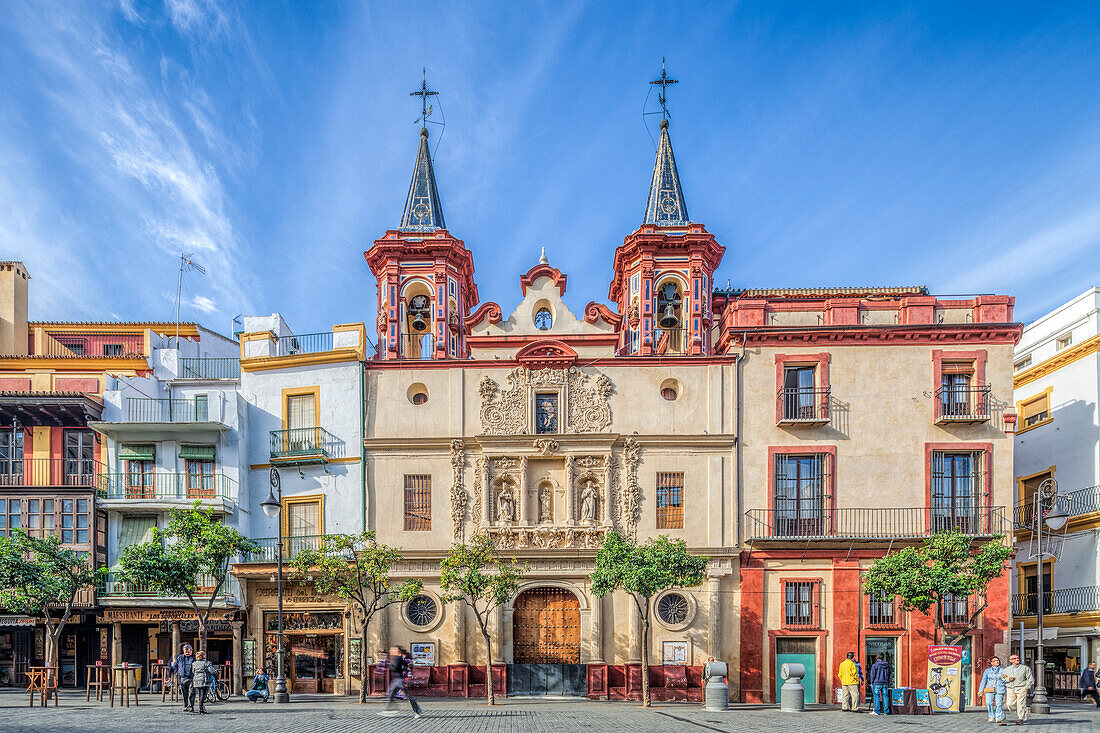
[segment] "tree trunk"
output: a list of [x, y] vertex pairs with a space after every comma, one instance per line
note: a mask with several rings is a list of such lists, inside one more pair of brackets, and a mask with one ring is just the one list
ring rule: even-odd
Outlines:
[[643, 707], [651, 707], [650, 688], [648, 674], [649, 627], [650, 623], [649, 616], [649, 599], [645, 597], [645, 610], [642, 616], [641, 663], [642, 669], [642, 695]]
[[487, 704], [491, 706], [495, 705], [495, 698], [492, 671], [492, 646], [490, 634], [483, 630], [483, 634], [486, 642], [487, 652], [486, 679], [487, 689]]
[[361, 687], [359, 695], [359, 703], [365, 703], [367, 698], [367, 693], [373, 670], [368, 670], [364, 662], [364, 655], [368, 649], [367, 640], [367, 631], [368, 625], [365, 620], [361, 634], [360, 666], [361, 680]]
[[198, 641], [199, 649], [205, 654], [207, 651], [207, 623], [205, 617], [200, 616], [199, 621], [199, 632]]

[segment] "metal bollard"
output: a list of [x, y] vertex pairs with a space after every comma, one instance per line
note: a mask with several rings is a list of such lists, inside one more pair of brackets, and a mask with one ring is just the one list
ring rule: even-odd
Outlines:
[[784, 663], [780, 669], [781, 676], [785, 681], [780, 691], [782, 712], [805, 712], [805, 690], [801, 682], [806, 673], [804, 664], [796, 663]]
[[704, 667], [703, 676], [706, 681], [704, 692], [705, 710], [722, 711], [728, 710], [729, 698], [729, 689], [725, 679], [727, 672], [727, 663], [713, 660], [707, 662]]

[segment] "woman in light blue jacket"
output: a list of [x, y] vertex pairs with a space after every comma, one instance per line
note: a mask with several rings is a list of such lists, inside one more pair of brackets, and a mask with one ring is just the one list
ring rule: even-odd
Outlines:
[[1005, 719], [1003, 704], [1006, 692], [1005, 683], [1001, 675], [1001, 663], [999, 658], [995, 656], [990, 659], [990, 667], [983, 672], [978, 688], [984, 695], [986, 707], [989, 716], [988, 721], [1002, 723]]

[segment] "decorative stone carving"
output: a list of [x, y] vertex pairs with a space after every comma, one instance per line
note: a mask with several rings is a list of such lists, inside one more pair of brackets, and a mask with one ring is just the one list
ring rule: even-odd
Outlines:
[[600, 374], [589, 386], [589, 377], [577, 368], [529, 370], [518, 366], [508, 374], [509, 388], [502, 391], [497, 383], [486, 375], [479, 384], [479, 393], [482, 399], [481, 410], [482, 434], [494, 435], [515, 434], [527, 434], [529, 430], [528, 397], [533, 388], [564, 387], [564, 424], [558, 426], [563, 433], [585, 433], [606, 431], [611, 425], [611, 413], [608, 399], [613, 389], [613, 383], [606, 375]]
[[483, 456], [479, 456], [476, 461], [474, 487], [474, 502], [471, 514], [471, 521], [475, 526], [481, 523], [483, 514], [483, 506], [482, 499], [485, 483], [487, 480], [487, 459]]
[[600, 545], [606, 529], [593, 527], [574, 528], [556, 527], [506, 527], [491, 527], [487, 531], [497, 547], [501, 549], [597, 549]]
[[538, 494], [539, 504], [539, 523], [548, 523], [553, 521], [552, 491], [549, 484], [544, 482], [540, 485]]
[[453, 482], [450, 494], [451, 502], [451, 515], [453, 526], [453, 535], [456, 542], [463, 542], [463, 524], [469, 497], [463, 483], [463, 471], [465, 463], [465, 451], [463, 441], [459, 439], [451, 440], [451, 463], [453, 471]]
[[505, 457], [493, 459], [493, 466], [494, 470], [501, 471], [514, 469], [520, 464], [516, 459]]
[[587, 523], [594, 523], [598, 518], [598, 511], [599, 493], [598, 482], [593, 478], [588, 478], [583, 483], [584, 487], [581, 493], [581, 508], [580, 517], [582, 522]]
[[550, 439], [538, 439], [534, 441], [534, 449], [541, 455], [547, 456], [559, 450], [559, 446], [558, 442]]
[[496, 517], [497, 521], [506, 522], [512, 522], [515, 518], [515, 504], [510, 483], [506, 482], [501, 482], [497, 495], [496, 512]]
[[635, 536], [640, 513], [641, 490], [638, 481], [638, 464], [640, 460], [641, 448], [636, 439], [629, 437], [624, 441], [623, 456], [625, 478], [622, 489], [621, 510], [621, 518], [629, 534]]
[[605, 457], [601, 456], [585, 456], [576, 460], [576, 464], [582, 468], [587, 469], [602, 468], [605, 464]]

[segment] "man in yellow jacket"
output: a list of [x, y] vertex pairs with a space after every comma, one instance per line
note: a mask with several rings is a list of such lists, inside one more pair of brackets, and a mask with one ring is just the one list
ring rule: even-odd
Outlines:
[[859, 695], [860, 679], [859, 668], [854, 660], [855, 652], [848, 652], [846, 658], [839, 666], [838, 675], [842, 688], [842, 711], [859, 712]]

